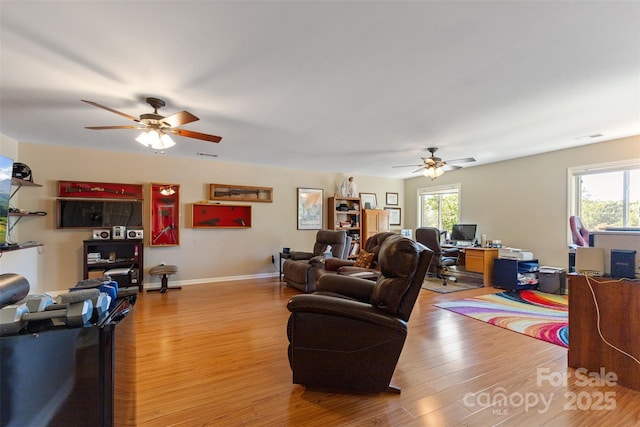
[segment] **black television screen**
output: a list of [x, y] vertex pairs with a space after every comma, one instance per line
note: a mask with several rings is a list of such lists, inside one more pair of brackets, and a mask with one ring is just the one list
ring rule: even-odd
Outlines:
[[476, 224], [455, 224], [452, 229], [451, 236], [451, 241], [473, 241], [475, 238], [477, 226]]
[[11, 190], [11, 185], [13, 166], [13, 160], [7, 157], [0, 155], [0, 245], [7, 243], [8, 237], [8, 228], [9, 230], [8, 217], [9, 201]]
[[94, 200], [58, 199], [58, 228], [100, 228], [116, 226], [137, 227], [143, 227], [142, 212], [142, 201], [138, 200]]

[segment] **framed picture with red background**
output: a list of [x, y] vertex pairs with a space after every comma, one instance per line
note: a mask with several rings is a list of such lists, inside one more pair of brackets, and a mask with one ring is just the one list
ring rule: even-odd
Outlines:
[[150, 246], [179, 246], [179, 185], [173, 184], [165, 184], [151, 183], [150, 188], [151, 195], [150, 202]]

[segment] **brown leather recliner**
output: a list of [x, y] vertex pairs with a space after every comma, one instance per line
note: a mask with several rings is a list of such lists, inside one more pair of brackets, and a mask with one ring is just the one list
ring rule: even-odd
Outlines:
[[383, 232], [371, 236], [365, 243], [364, 251], [373, 254], [372, 264], [369, 268], [357, 267], [354, 266], [355, 260], [349, 260], [333, 258], [325, 261], [325, 268], [318, 271], [318, 280], [322, 274], [364, 275], [367, 278], [373, 278], [373, 281], [379, 273], [378, 258], [381, 246], [385, 239], [391, 236], [397, 235], [397, 233], [389, 232]]
[[376, 281], [335, 274], [324, 275], [319, 279], [317, 292], [309, 295], [297, 295], [291, 298], [287, 307], [291, 313], [287, 328], [289, 342], [288, 355], [293, 374], [293, 383], [309, 386], [345, 389], [369, 392], [398, 391], [390, 382], [407, 335], [407, 324], [418, 295], [433, 254], [431, 250], [416, 242], [400, 235], [387, 237], [379, 252], [380, 275]]
[[283, 264], [283, 279], [287, 285], [305, 292], [312, 292], [316, 290], [317, 270], [325, 268], [325, 261], [326, 257], [323, 254], [330, 244], [332, 257], [337, 258], [347, 258], [350, 245], [351, 239], [344, 230], [321, 230], [317, 232], [316, 239], [312, 252], [292, 251], [291, 258], [286, 260]]

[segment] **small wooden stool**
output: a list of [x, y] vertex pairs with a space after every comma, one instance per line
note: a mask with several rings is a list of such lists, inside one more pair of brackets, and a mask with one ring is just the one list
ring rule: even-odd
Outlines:
[[173, 265], [157, 265], [149, 270], [149, 275], [157, 275], [161, 276], [161, 287], [158, 289], [149, 289], [147, 292], [159, 291], [161, 293], [165, 293], [171, 289], [181, 289], [181, 286], [176, 286], [168, 287], [168, 275], [177, 273], [177, 267]]

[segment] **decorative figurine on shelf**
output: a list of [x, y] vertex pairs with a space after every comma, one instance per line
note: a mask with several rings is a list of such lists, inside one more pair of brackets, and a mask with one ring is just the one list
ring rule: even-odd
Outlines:
[[356, 184], [353, 177], [349, 177], [346, 183], [346, 188], [347, 192], [346, 197], [357, 197], [357, 189]]

